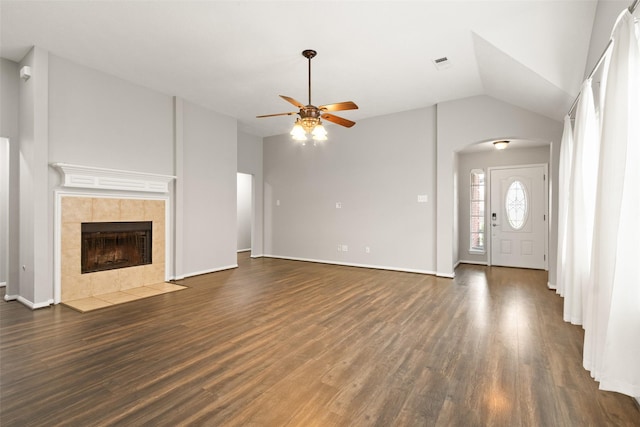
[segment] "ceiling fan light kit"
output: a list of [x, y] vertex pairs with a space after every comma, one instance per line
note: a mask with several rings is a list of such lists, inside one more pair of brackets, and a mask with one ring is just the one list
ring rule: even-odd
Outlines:
[[299, 108], [299, 112], [293, 112], [281, 113], [257, 116], [259, 118], [298, 114], [299, 115], [290, 133], [293, 140], [302, 142], [304, 144], [308, 139], [308, 134], [310, 134], [314, 142], [327, 140], [327, 132], [321, 122], [321, 118], [333, 123], [349, 128], [356, 124], [355, 122], [327, 113], [330, 111], [337, 111], [358, 109], [358, 107], [354, 102], [350, 101], [324, 105], [317, 107], [311, 104], [311, 59], [316, 56], [317, 52], [313, 50], [304, 50], [302, 54], [308, 61], [308, 105], [304, 105], [292, 98], [286, 96], [280, 95], [281, 98]]

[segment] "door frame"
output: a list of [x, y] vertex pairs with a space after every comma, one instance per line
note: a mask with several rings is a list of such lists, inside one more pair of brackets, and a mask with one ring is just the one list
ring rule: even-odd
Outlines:
[[9, 241], [10, 227], [9, 216], [10, 218], [10, 197], [9, 193], [11, 188], [10, 178], [10, 154], [11, 148], [9, 139], [4, 137], [0, 137], [0, 198], [0, 237], [1, 235], [0, 244], [2, 247], [0, 261], [2, 264], [0, 270], [2, 273], [0, 276], [0, 287], [8, 286], [10, 273], [10, 265], [9, 261], [11, 248]]
[[544, 181], [543, 186], [544, 196], [543, 194], [544, 204], [545, 225], [544, 236], [544, 270], [549, 271], [549, 234], [550, 228], [549, 224], [550, 220], [549, 211], [549, 184], [548, 163], [537, 163], [535, 164], [514, 165], [504, 166], [488, 167], [486, 181], [487, 185], [487, 189], [485, 193], [485, 228], [487, 235], [486, 244], [487, 242], [487, 262], [488, 266], [492, 266], [492, 245], [490, 217], [490, 212], [492, 212], [491, 199], [492, 184], [491, 179], [491, 172], [495, 170], [518, 169], [538, 167], [543, 167]]
[[[251, 173], [241, 172], [237, 171], [236, 175], [238, 179], [241, 174], [249, 177], [249, 185], [250, 185], [248, 197], [244, 200], [249, 202], [250, 222], [249, 230], [250, 236], [249, 248], [237, 248], [237, 253], [244, 252], [249, 252], [253, 255], [255, 228], [255, 176]], [[240, 229], [240, 225], [238, 222], [236, 225], [236, 241]], [[236, 192], [236, 197], [238, 203], [239, 197], [240, 194], [239, 187], [237, 187]], [[244, 196], [247, 196], [245, 193]]]

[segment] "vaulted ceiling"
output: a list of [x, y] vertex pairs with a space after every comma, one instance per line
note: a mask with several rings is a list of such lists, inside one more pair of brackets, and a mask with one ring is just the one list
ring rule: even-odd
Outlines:
[[[485, 94], [560, 121], [577, 94], [583, 77], [597, 0], [469, 1], [81, 1], [0, 1], [1, 26], [0, 56], [18, 62], [34, 44], [58, 56], [170, 95], [176, 95], [235, 118], [243, 131], [262, 136], [289, 132], [293, 117], [255, 119], [256, 115], [296, 110], [277, 96], [287, 95], [307, 103], [307, 60], [300, 55], [303, 49], [315, 49], [319, 53], [313, 61], [312, 100], [315, 105], [352, 100], [361, 108], [340, 115], [355, 120], [429, 106], [445, 101]], [[439, 71], [432, 60], [446, 56], [450, 65]]]

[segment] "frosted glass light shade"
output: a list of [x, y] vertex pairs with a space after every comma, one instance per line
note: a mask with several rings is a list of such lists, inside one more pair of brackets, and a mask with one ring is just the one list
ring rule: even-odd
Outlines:
[[312, 136], [315, 141], [323, 141], [327, 140], [327, 132], [323, 126], [322, 124], [317, 124], [314, 128], [312, 132]]
[[296, 122], [290, 133], [290, 134], [294, 140], [299, 141], [306, 141], [307, 139], [306, 133], [304, 129], [299, 122], [300, 121], [296, 121]]

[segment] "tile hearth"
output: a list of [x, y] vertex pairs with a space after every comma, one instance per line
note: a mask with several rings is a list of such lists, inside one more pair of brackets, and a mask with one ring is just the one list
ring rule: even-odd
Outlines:
[[71, 301], [65, 301], [62, 304], [83, 313], [124, 303], [149, 297], [177, 291], [188, 288], [185, 286], [163, 282], [161, 283], [151, 284], [119, 291], [96, 295], [89, 297], [76, 299]]

